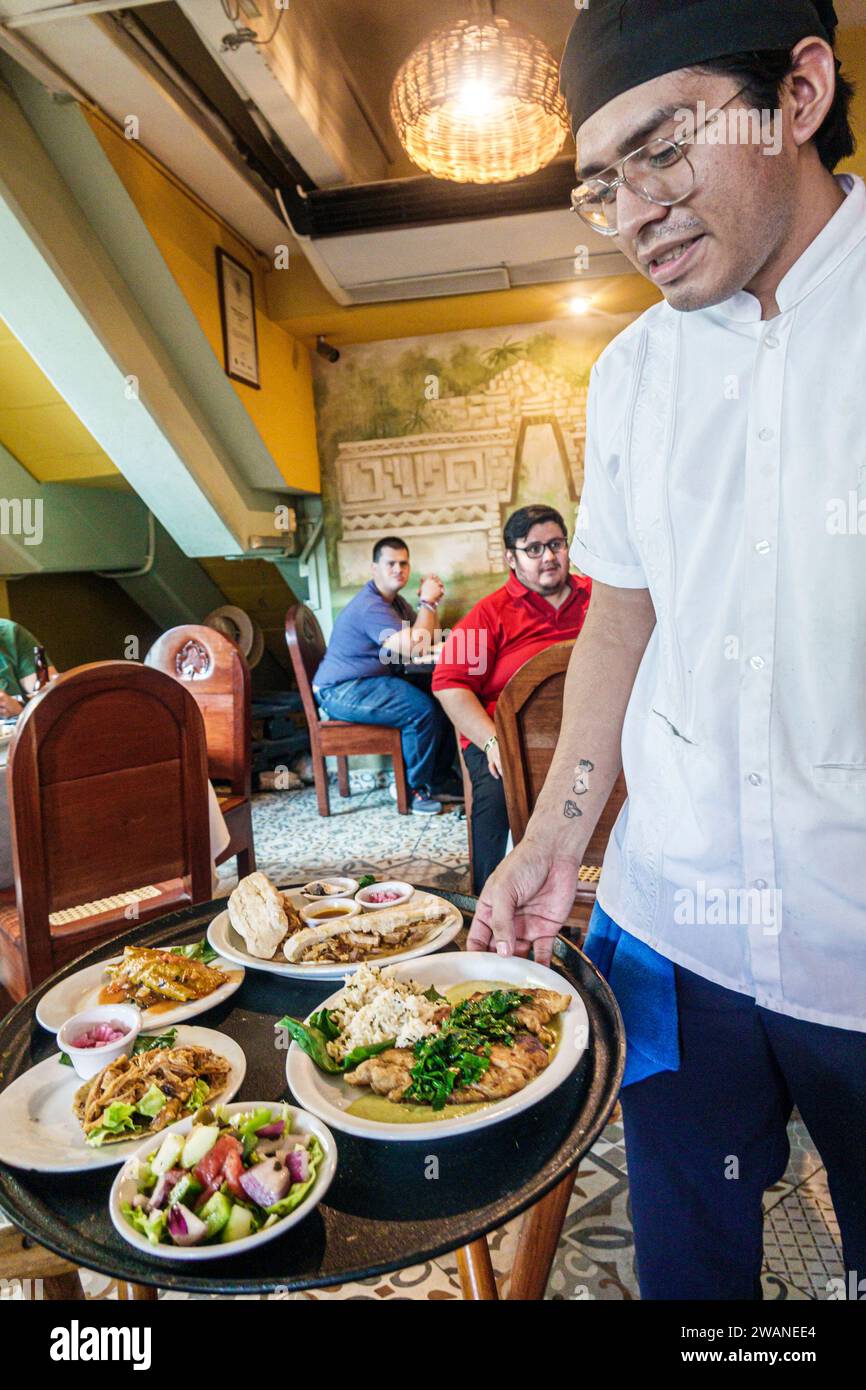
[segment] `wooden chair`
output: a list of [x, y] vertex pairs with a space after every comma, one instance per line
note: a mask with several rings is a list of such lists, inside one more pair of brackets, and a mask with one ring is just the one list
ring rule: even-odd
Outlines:
[[325, 652], [324, 638], [314, 614], [304, 604], [295, 604], [288, 609], [285, 622], [286, 640], [309, 729], [319, 815], [330, 816], [330, 804], [325, 757], [336, 755], [340, 796], [348, 797], [350, 793], [348, 756], [377, 754], [391, 757], [393, 763], [399, 813], [405, 815], [410, 812], [400, 728], [322, 719], [312, 689], [312, 680]]
[[[17, 907], [0, 905], [0, 977], [8, 999], [18, 1000], [87, 947], [122, 932], [131, 919], [142, 922], [183, 905], [207, 901], [212, 897], [205, 736], [201, 715], [186, 686], [157, 671], [128, 661], [106, 661], [65, 672], [26, 706], [17, 726], [7, 769]], [[84, 905], [91, 911], [64, 922], [50, 922], [50, 916]], [[148, 887], [151, 894], [131, 904], [116, 901], [116, 895]]]
[[47, 1301], [83, 1301], [85, 1296], [79, 1273], [75, 1265], [35, 1243], [13, 1225], [3, 1224], [0, 1228], [0, 1279], [5, 1284], [19, 1283], [25, 1300], [33, 1301], [43, 1298]]
[[[522, 839], [554, 754], [560, 730], [566, 673], [575, 643], [571, 640], [549, 647], [532, 658], [511, 677], [496, 703], [495, 722], [502, 756], [503, 776], [510, 825], [515, 846]], [[512, 1271], [509, 1299], [519, 1301], [543, 1300], [576, 1177], [574, 1172], [525, 1214]], [[585, 929], [595, 901], [597, 883], [609, 835], [627, 793], [621, 772], [584, 854], [574, 908], [565, 925], [573, 929]], [[478, 1287], [480, 1297], [496, 1297], [489, 1291], [489, 1254], [475, 1245], [462, 1252], [460, 1270], [464, 1288]]]
[[236, 856], [239, 879], [256, 870], [251, 809], [251, 771], [252, 751], [250, 670], [238, 646], [218, 631], [201, 625], [184, 625], [170, 629], [159, 637], [145, 657], [145, 664], [183, 682], [195, 700], [204, 720], [207, 745], [208, 775], [217, 786], [218, 802], [231, 838], [228, 847], [218, 856], [218, 864]]
[[[497, 701], [495, 721], [502, 757], [504, 782], [510, 827], [515, 846], [522, 839], [552, 760], [560, 730], [566, 673], [575, 643], [571, 640], [553, 645], [534, 656], [512, 676]], [[624, 778], [621, 772], [584, 853], [574, 908], [566, 924], [573, 929], [585, 928], [593, 908], [604, 855], [611, 831], [627, 794]]]
[[464, 794], [464, 811], [467, 829], [469, 868], [469, 884], [474, 886], [474, 852], [472, 830], [473, 787], [471, 778], [461, 745], [459, 731], [457, 731], [457, 743], [459, 763]]

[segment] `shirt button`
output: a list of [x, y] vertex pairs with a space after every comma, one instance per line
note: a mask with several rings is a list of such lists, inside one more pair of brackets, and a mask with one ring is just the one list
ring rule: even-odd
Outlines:
[[765, 427], [760, 430], [759, 437], [762, 442], [770, 442], [774, 437], [774, 432], [772, 429]]
[[750, 659], [750, 664], [755, 671], [763, 669], [765, 662], [760, 656], [755, 656]]
[[756, 787], [762, 785], [762, 779], [760, 775], [754, 772], [750, 774], [748, 779], [751, 785]]
[[761, 555], [766, 555], [770, 553], [772, 547], [770, 542], [766, 540], [762, 540], [755, 544], [755, 550]]
[[765, 346], [769, 349], [776, 349], [780, 344], [780, 340], [774, 335], [769, 335], [765, 340]]
[[762, 879], [758, 879], [754, 881], [753, 886], [756, 890], [762, 891], [766, 889], [768, 885], [766, 881]]

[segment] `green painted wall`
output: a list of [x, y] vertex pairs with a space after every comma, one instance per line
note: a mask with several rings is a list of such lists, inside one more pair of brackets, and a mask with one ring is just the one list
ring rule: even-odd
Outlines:
[[139, 640], [138, 656], [141, 660], [161, 630], [113, 581], [94, 574], [47, 574], [27, 576], [7, 583], [9, 612], [12, 619], [28, 628], [45, 645], [58, 669], [66, 669], [98, 660], [123, 659], [128, 655], [127, 640], [132, 635]]

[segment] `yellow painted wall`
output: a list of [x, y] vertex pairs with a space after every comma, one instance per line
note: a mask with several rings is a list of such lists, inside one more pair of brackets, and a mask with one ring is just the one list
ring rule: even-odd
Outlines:
[[845, 73], [856, 85], [857, 89], [852, 110], [852, 123], [858, 142], [858, 149], [853, 158], [840, 165], [837, 171], [855, 173], [866, 179], [866, 26], [855, 29], [847, 29], [839, 32], [837, 50]]
[[86, 113], [94, 132], [138, 210], [220, 362], [223, 354], [215, 253], [219, 245], [252, 271], [255, 286], [261, 390], [231, 382], [288, 485], [316, 493], [320, 485], [309, 351], [266, 314], [265, 276], [256, 257], [220, 220], [162, 170], [152, 158], [97, 115]]
[[97, 485], [112, 485], [122, 478], [115, 466], [5, 324], [0, 319], [0, 441], [10, 454], [40, 482], [87, 482]]

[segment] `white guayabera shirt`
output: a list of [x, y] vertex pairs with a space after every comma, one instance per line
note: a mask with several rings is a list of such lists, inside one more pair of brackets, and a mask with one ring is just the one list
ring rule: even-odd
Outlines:
[[579, 570], [610, 586], [649, 589], [659, 619], [637, 676], [623, 732], [623, 764], [630, 795], [611, 836], [599, 888], [599, 904], [621, 927], [682, 966], [789, 1016], [866, 1032], [866, 187], [860, 178], [839, 176], [847, 200], [781, 282], [776, 296], [781, 316], [762, 322], [759, 300], [744, 290], [718, 306], [686, 314], [657, 304], [610, 344], [593, 369], [588, 408], [586, 484], [572, 557]]

